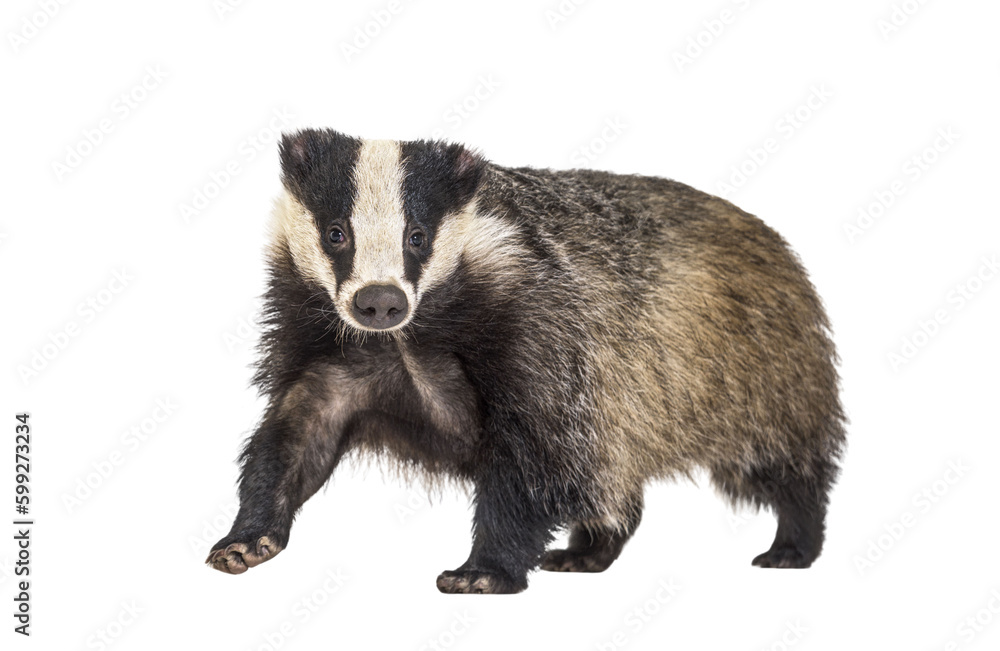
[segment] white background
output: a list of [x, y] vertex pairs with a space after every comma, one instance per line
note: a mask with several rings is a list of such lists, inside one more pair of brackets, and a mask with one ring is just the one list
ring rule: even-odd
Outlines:
[[[7, 432], [0, 481], [4, 520], [0, 557], [4, 648], [103, 648], [98, 631], [117, 649], [419, 648], [690, 649], [995, 649], [1000, 639], [1000, 565], [998, 561], [997, 284], [983, 260], [1000, 253], [996, 207], [1000, 6], [987, 2], [843, 2], [581, 3], [545, 3], [401, 2], [318, 3], [250, 1], [220, 13], [221, 2], [71, 2], [46, 18], [39, 1], [4, 3], [2, 62], [4, 137], [0, 237], [4, 344], [0, 424]], [[228, 530], [235, 507], [236, 453], [264, 407], [249, 385], [268, 213], [279, 188], [276, 148], [268, 124], [275, 112], [291, 114], [287, 127], [330, 126], [356, 136], [406, 139], [438, 135], [473, 145], [498, 164], [594, 168], [667, 176], [728, 198], [776, 227], [800, 254], [828, 308], [842, 360], [843, 398], [851, 421], [843, 474], [832, 496], [826, 548], [812, 570], [775, 571], [752, 568], [749, 561], [772, 542], [771, 514], [731, 513], [705, 482], [650, 486], [642, 525], [618, 562], [604, 575], [533, 574], [528, 592], [512, 597], [439, 595], [434, 577], [466, 560], [470, 540], [468, 498], [454, 489], [434, 501], [375, 469], [343, 469], [302, 511], [283, 554], [241, 576], [226, 576], [201, 564], [210, 546]], [[32, 638], [13, 634], [13, 414], [32, 414]]]

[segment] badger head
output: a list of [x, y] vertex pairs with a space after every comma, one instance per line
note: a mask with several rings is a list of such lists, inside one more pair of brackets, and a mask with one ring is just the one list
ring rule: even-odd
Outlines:
[[456, 265], [464, 247], [463, 236], [474, 208], [474, 195], [484, 173], [485, 160], [459, 145], [427, 141], [405, 142], [355, 139], [331, 130], [308, 129], [284, 136], [280, 146], [282, 179], [286, 192], [277, 202], [275, 241], [288, 251], [299, 274], [325, 291], [347, 331], [392, 332], [401, 330], [411, 321], [424, 293], [441, 282]]

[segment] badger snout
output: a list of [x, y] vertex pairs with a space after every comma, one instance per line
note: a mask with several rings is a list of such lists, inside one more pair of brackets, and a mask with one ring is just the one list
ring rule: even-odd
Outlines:
[[360, 324], [371, 329], [389, 329], [399, 324], [406, 318], [409, 309], [407, 295], [396, 285], [368, 285], [357, 291], [354, 297], [353, 308], [354, 315]]

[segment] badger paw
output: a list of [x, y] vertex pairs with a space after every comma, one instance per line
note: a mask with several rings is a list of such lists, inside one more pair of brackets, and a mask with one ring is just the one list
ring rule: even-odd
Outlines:
[[444, 571], [437, 579], [437, 587], [442, 593], [489, 594], [511, 594], [523, 591], [527, 586], [526, 579], [519, 582], [499, 573], [480, 570], [468, 570], [461, 569], [453, 571]]
[[[206, 560], [207, 564], [216, 569], [229, 574], [239, 574], [274, 557], [282, 550], [282, 546], [277, 543], [274, 538], [265, 535], [257, 538], [252, 542], [242, 542], [240, 536], [235, 536], [237, 540], [231, 541], [233, 537], [227, 537], [217, 543]], [[252, 536], [248, 539], [253, 540]]]
[[764, 568], [806, 568], [810, 567], [816, 556], [806, 555], [794, 545], [781, 545], [773, 547], [766, 552], [753, 559], [752, 565]]
[[540, 566], [540, 570], [555, 572], [582, 572], [595, 573], [605, 571], [615, 560], [605, 555], [567, 549], [556, 549], [546, 553], [542, 559]]

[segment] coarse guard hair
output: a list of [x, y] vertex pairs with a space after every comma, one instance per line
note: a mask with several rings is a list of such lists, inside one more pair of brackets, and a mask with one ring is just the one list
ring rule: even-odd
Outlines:
[[[752, 561], [760, 567], [807, 568], [821, 553], [827, 504], [846, 440], [834, 349], [824, 308], [797, 257], [782, 238], [760, 220], [726, 201], [668, 179], [584, 170], [559, 171], [496, 166], [465, 146], [435, 141], [363, 140], [320, 128], [285, 135], [280, 146], [283, 190], [275, 205], [260, 359], [255, 379], [269, 406], [241, 453], [240, 509], [231, 532], [213, 547], [208, 563], [236, 575], [285, 549], [296, 512], [348, 456], [389, 460], [407, 476], [453, 479], [471, 488], [475, 506], [472, 551], [466, 563], [437, 577], [442, 592], [506, 593], [524, 590], [530, 570], [596, 572], [609, 568], [640, 523], [645, 484], [706, 470], [719, 491], [733, 502], [771, 509], [779, 521], [773, 546]], [[546, 549], [556, 530], [571, 532], [566, 549]]]

